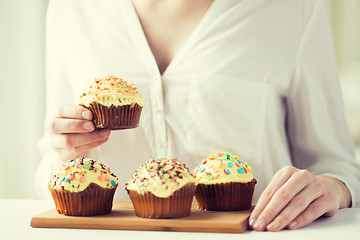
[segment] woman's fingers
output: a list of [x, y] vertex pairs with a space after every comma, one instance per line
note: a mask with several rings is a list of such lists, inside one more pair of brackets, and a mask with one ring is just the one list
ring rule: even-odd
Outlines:
[[344, 207], [349, 207], [350, 205], [341, 206], [342, 196], [341, 197], [342, 190], [349, 191], [346, 189], [342, 189], [343, 185], [344, 184], [337, 179], [329, 176], [323, 175], [314, 176], [316, 180], [314, 186], [316, 192], [321, 195], [320, 197], [315, 200], [299, 215], [292, 221], [288, 224], [287, 229], [293, 229], [302, 228], [321, 216], [332, 216], [336, 213], [339, 208]]
[[51, 143], [53, 147], [58, 153], [60, 158], [64, 160], [64, 161], [76, 158], [76, 157], [84, 155], [84, 153], [92, 149], [101, 145], [107, 141], [109, 137], [111, 131], [108, 129], [103, 129], [101, 130], [96, 130], [90, 133], [72, 133], [60, 134], [52, 135], [51, 139]]
[[[305, 170], [300, 170], [293, 172], [291, 169], [292, 175], [280, 188], [276, 189], [269, 185], [269, 187], [273, 189], [274, 193], [270, 201], [262, 211], [258, 217], [254, 225], [253, 224], [253, 229], [257, 231], [263, 231], [279, 214], [294, 198], [297, 195], [305, 188], [310, 184], [314, 177], [309, 171]], [[277, 225], [277, 222], [273, 223]]]
[[68, 160], [84, 156], [88, 151], [101, 145], [108, 141], [108, 137], [105, 137], [105, 138], [86, 144], [70, 148], [59, 149], [58, 152], [59, 155], [61, 159]]
[[71, 133], [78, 133], [89, 132], [94, 131], [95, 127], [92, 121], [87, 120], [73, 119], [58, 118], [54, 118], [51, 122], [49, 128], [50, 133], [54, 134]]
[[334, 206], [333, 202], [328, 198], [324, 196], [322, 197], [317, 199], [307, 207], [305, 211], [303, 212], [288, 224], [287, 228], [290, 229], [296, 229], [301, 228], [307, 225], [326, 213], [329, 217], [335, 214], [337, 210], [336, 206]]
[[95, 142], [105, 138], [109, 136], [111, 130], [107, 129], [102, 129], [100, 130], [96, 130], [90, 133], [69, 133], [53, 135], [51, 138], [51, 143], [53, 148], [58, 150], [61, 149], [70, 149]]
[[[321, 175], [315, 176], [307, 170], [300, 170], [293, 167], [284, 167], [273, 177], [279, 180], [272, 180], [259, 199], [259, 203], [250, 216], [251, 221], [253, 221], [251, 225], [254, 230], [258, 231], [262, 231], [266, 229], [270, 231], [277, 231], [286, 227], [290, 229], [300, 228], [310, 223], [322, 215], [334, 215], [341, 205], [342, 199], [342, 192], [347, 192], [341, 188], [345, 188], [343, 184], [338, 180], [332, 177]], [[344, 207], [349, 206], [350, 199], [343, 203]]]
[[90, 132], [95, 129], [93, 122], [91, 120], [93, 117], [91, 111], [84, 107], [75, 105], [67, 104], [63, 104], [58, 107], [55, 112], [55, 116], [51, 120], [48, 125], [48, 131], [52, 134], [73, 133]]
[[84, 107], [76, 105], [70, 104], [62, 104], [58, 106], [55, 112], [55, 116], [58, 118], [76, 119], [91, 120], [92, 120], [93, 116], [91, 111], [88, 109]]
[[50, 132], [51, 144], [54, 149], [55, 149], [62, 160], [66, 161], [85, 154], [90, 150], [101, 145], [108, 140], [110, 133], [109, 129], [96, 130], [93, 121], [92, 123], [93, 115], [89, 109], [81, 106], [70, 104], [61, 104], [56, 110], [54, 115], [48, 124], [46, 129]]
[[312, 202], [320, 197], [323, 191], [323, 187], [320, 181], [314, 181], [295, 196], [283, 210], [277, 216], [267, 227], [267, 231], [276, 231], [280, 230], [284, 228], [294, 221], [294, 219], [302, 213]]
[[[249, 219], [249, 223], [251, 227], [254, 227], [256, 221], [260, 215], [266, 207], [272, 198], [279, 188], [285, 184], [291, 176], [295, 170], [295, 168], [291, 166], [286, 166], [277, 172], [272, 179], [269, 184], [263, 192], [260, 197]], [[266, 226], [264, 222], [258, 221], [258, 225], [257, 227], [258, 229], [267, 227]]]

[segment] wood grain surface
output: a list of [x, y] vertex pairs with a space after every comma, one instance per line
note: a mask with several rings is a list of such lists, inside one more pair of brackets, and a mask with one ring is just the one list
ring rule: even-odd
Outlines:
[[130, 201], [114, 201], [113, 209], [111, 213], [106, 215], [87, 217], [81, 217], [65, 216], [58, 213], [55, 208], [40, 214], [36, 216], [32, 217], [30, 225], [36, 228], [65, 228], [88, 229], [100, 229], [123, 230], [173, 231], [184, 232], [202, 232], [225, 233], [244, 233], [248, 228], [248, 220], [251, 210], [225, 212], [205, 211], [197, 209], [196, 203], [193, 205], [191, 215], [186, 217], [173, 219], [149, 219], [137, 217], [134, 212], [132, 205]]

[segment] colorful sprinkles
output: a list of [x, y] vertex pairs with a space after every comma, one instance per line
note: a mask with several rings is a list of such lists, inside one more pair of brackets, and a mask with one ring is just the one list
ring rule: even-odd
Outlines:
[[110, 182], [112, 186], [115, 186], [117, 183], [113, 180], [110, 181]]
[[153, 191], [161, 191], [161, 189], [165, 189], [171, 192], [171, 194], [180, 188], [182, 182], [187, 182], [191, 181], [195, 183], [195, 179], [193, 178], [192, 174], [195, 174], [199, 172], [204, 172], [205, 168], [201, 168], [194, 169], [194, 172], [190, 173], [190, 172], [186, 165], [175, 159], [167, 158], [160, 158], [154, 159], [148, 161], [138, 168], [135, 172], [131, 178], [126, 184], [126, 189], [131, 188], [135, 185], [137, 189], [144, 189], [154, 183], [158, 186], [157, 189], [150, 189]]
[[[50, 180], [49, 184], [51, 188], [58, 189], [63, 189], [76, 192], [83, 190], [92, 182], [102, 187], [112, 188], [118, 184], [118, 180], [116, 176], [111, 172], [110, 172], [108, 167], [101, 163], [92, 159], [83, 157], [66, 162], [58, 173], [53, 176]], [[106, 182], [110, 182], [111, 186], [110, 184]]]
[[234, 165], [234, 163], [232, 162], [228, 162], [227, 165], [228, 167], [232, 168]]
[[231, 177], [232, 175], [238, 178], [243, 178], [246, 174], [251, 172], [251, 168], [246, 162], [242, 163], [237, 156], [234, 156], [229, 153], [219, 152], [220, 153], [215, 153], [209, 156], [204, 158], [201, 163], [190, 173], [195, 177], [197, 181], [206, 179], [210, 181], [216, 179], [220, 178], [222, 176], [227, 176]]

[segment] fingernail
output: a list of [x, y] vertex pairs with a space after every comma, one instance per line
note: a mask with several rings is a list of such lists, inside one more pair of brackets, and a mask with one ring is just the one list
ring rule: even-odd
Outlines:
[[260, 230], [260, 231], [264, 230], [265, 226], [265, 222], [261, 219], [258, 219], [255, 223], [253, 227], [255, 230]]
[[94, 128], [93, 123], [91, 122], [87, 122], [83, 124], [83, 128], [89, 130]]
[[105, 130], [101, 130], [100, 133], [101, 136], [106, 136], [110, 134], [110, 130], [108, 129], [103, 129]]
[[280, 229], [278, 229], [279, 227], [279, 222], [275, 221], [276, 222], [273, 222], [267, 226], [268, 231], [270, 229], [272, 231], [276, 231]]
[[292, 229], [296, 227], [295, 226], [298, 224], [296, 223], [298, 222], [295, 221], [291, 222], [288, 226], [288, 228]]
[[256, 220], [257, 219], [251, 219], [249, 220], [249, 224], [252, 228], [253, 225]]
[[85, 119], [91, 120], [92, 118], [92, 114], [88, 111], [83, 111], [82, 113], [82, 117]]

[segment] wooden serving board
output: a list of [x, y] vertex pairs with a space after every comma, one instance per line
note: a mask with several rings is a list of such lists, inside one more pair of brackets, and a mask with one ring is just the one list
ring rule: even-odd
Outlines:
[[131, 201], [114, 201], [112, 212], [106, 215], [86, 217], [81, 217], [65, 216], [58, 213], [55, 208], [40, 214], [36, 216], [32, 217], [30, 225], [36, 228], [65, 228], [88, 229], [130, 230], [166, 231], [191, 232], [233, 233], [244, 233], [248, 228], [248, 218], [252, 210], [223, 212], [207, 211], [199, 210], [194, 202], [190, 216], [173, 219], [149, 219], [136, 216]]

